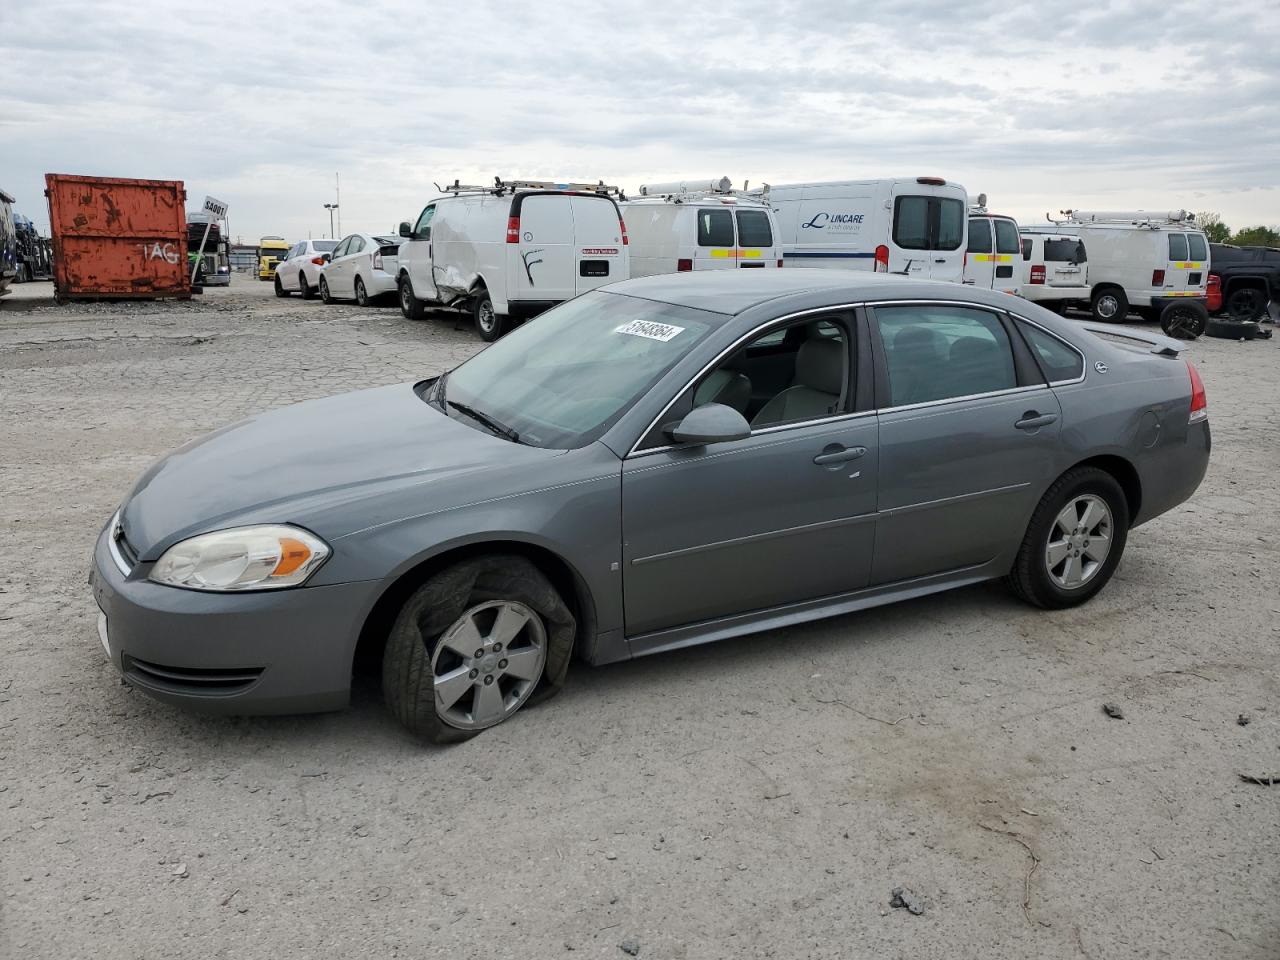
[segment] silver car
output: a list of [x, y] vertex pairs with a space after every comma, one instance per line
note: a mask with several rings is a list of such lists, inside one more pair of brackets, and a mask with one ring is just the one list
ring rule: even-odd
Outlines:
[[356, 656], [380, 658], [387, 706], [410, 730], [437, 743], [464, 739], [562, 686], [572, 656], [600, 664], [820, 618], [996, 578], [1037, 607], [1058, 608], [1086, 602], [1113, 576], [1130, 530], [1188, 499], [1205, 474], [1211, 444], [1204, 389], [1177, 340], [1067, 321], [1022, 300], [955, 285], [840, 270], [700, 272], [629, 280], [579, 297], [544, 314], [440, 378], [301, 403], [223, 429], [173, 452], [145, 472], [97, 542], [93, 579], [106, 655], [134, 686], [173, 703], [233, 713], [325, 711], [346, 705]]

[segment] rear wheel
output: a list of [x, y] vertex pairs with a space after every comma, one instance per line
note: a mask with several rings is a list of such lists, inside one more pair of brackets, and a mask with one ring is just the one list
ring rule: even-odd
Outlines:
[[319, 290], [322, 301], [327, 305], [331, 305], [335, 302], [331, 296], [329, 286], [326, 278], [322, 276], [319, 282]]
[[1122, 289], [1113, 287], [1107, 287], [1099, 290], [1094, 293], [1091, 303], [1091, 312], [1095, 320], [1108, 323], [1123, 322], [1129, 310], [1129, 306], [1126, 295]]
[[288, 292], [284, 288], [279, 274], [276, 274], [274, 278], [274, 291], [276, 296], [283, 298], [289, 296]]
[[509, 718], [528, 702], [536, 688], [540, 699], [561, 687], [573, 645], [576, 622], [556, 590], [528, 559], [517, 556], [494, 555], [466, 560], [433, 576], [407, 599], [390, 633], [383, 661], [383, 691], [388, 708], [413, 734], [435, 743], [458, 742]]
[[357, 277], [355, 281], [355, 296], [357, 304], [362, 308], [370, 306], [370, 302], [364, 282], [362, 278]]
[[476, 291], [473, 307], [474, 320], [477, 331], [483, 340], [490, 342], [494, 341], [506, 333], [509, 328], [509, 321], [508, 317], [496, 313], [490, 296], [485, 288], [480, 288]]
[[1196, 301], [1170, 303], [1162, 311], [1160, 317], [1160, 327], [1166, 335], [1183, 340], [1194, 340], [1204, 334], [1208, 320], [1208, 312], [1204, 305]]
[[1130, 520], [1125, 493], [1112, 475], [1095, 467], [1082, 467], [1068, 471], [1047, 490], [1033, 514], [1007, 582], [1023, 601], [1045, 608], [1066, 608], [1086, 602], [1106, 585], [1121, 560]]
[[298, 276], [299, 289], [301, 294], [302, 299], [307, 300], [314, 299], [315, 293], [307, 282], [306, 273], [300, 272]]
[[416, 298], [411, 281], [407, 275], [401, 275], [398, 282], [399, 301], [402, 314], [407, 319], [418, 321], [423, 319], [425, 315], [425, 308], [422, 302]]
[[1257, 319], [1266, 311], [1266, 298], [1264, 293], [1261, 289], [1254, 287], [1237, 287], [1228, 296], [1226, 305], [1228, 317], [1237, 322], [1249, 322]]

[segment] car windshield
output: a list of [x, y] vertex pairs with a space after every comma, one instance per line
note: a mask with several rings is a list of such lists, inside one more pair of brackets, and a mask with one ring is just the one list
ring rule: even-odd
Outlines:
[[491, 422], [515, 432], [521, 443], [564, 450], [583, 446], [597, 439], [685, 355], [727, 316], [706, 311], [595, 290], [563, 304], [528, 322], [451, 372], [444, 386], [449, 415], [472, 420], [455, 405], [467, 406]]

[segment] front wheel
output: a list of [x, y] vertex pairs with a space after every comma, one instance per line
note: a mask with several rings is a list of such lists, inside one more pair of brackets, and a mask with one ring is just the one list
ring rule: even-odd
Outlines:
[[1129, 310], [1129, 305], [1125, 293], [1120, 288], [1105, 288], [1094, 294], [1091, 303], [1091, 311], [1094, 319], [1100, 322], [1113, 323], [1123, 322]]
[[1182, 340], [1194, 340], [1204, 334], [1208, 321], [1207, 307], [1196, 301], [1169, 303], [1160, 314], [1160, 327], [1167, 336]]
[[1098, 468], [1082, 467], [1068, 471], [1049, 488], [1034, 511], [1007, 582], [1022, 600], [1043, 608], [1055, 609], [1080, 605], [1104, 588], [1118, 566], [1125, 546], [1130, 519], [1127, 500], [1119, 484], [1112, 475]]
[[325, 277], [321, 277], [319, 283], [319, 292], [323, 303], [327, 305], [331, 305], [335, 302], [331, 295], [329, 286]]
[[464, 740], [513, 716], [537, 690], [540, 697], [552, 694], [562, 685], [572, 650], [576, 621], [557, 591], [529, 559], [511, 554], [476, 557], [439, 572], [407, 598], [389, 635], [383, 661], [383, 689], [387, 707], [408, 730], [429, 742], [448, 743]]
[[495, 341], [508, 331], [509, 325], [508, 317], [496, 313], [491, 298], [486, 289], [482, 288], [476, 292], [473, 308], [475, 326], [481, 338], [487, 342]]
[[274, 288], [275, 296], [278, 297], [283, 298], [288, 296], [288, 292], [284, 288], [279, 274], [277, 274], [274, 279]]
[[362, 278], [357, 277], [354, 286], [356, 302], [358, 306], [365, 308], [370, 306], [370, 302], [364, 282]]
[[407, 319], [419, 321], [425, 317], [425, 308], [423, 303], [416, 298], [411, 281], [407, 275], [403, 275], [399, 278], [398, 287], [399, 299], [402, 315]]

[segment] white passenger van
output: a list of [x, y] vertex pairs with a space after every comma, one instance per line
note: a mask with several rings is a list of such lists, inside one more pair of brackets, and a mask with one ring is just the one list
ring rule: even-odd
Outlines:
[[1088, 270], [1087, 249], [1080, 235], [1065, 233], [1047, 233], [1023, 232], [1021, 239], [1021, 283], [1019, 294], [1026, 299], [1059, 313], [1069, 304], [1079, 304], [1087, 307], [1090, 301], [1090, 288], [1088, 284]]
[[982, 289], [989, 289], [1014, 295], [1018, 294], [1021, 282], [1020, 245], [1019, 226], [1013, 218], [989, 213], [986, 206], [987, 194], [980, 194], [977, 203], [969, 209], [967, 243], [963, 266], [963, 283]]
[[455, 308], [471, 312], [480, 337], [489, 342], [505, 334], [512, 324], [595, 287], [630, 277], [628, 238], [614, 195], [621, 194], [615, 187], [591, 184], [496, 180], [491, 187], [453, 185], [440, 191], [446, 195], [427, 204], [414, 224], [400, 223], [398, 288], [402, 312], [410, 319], [420, 319], [428, 308]]
[[762, 269], [783, 266], [776, 219], [765, 198], [734, 191], [730, 180], [723, 178], [711, 181], [691, 181], [641, 185], [639, 198], [620, 203], [630, 242], [630, 268], [632, 277], [691, 271], [749, 268]]
[[[1081, 237], [1088, 251], [1089, 306], [1096, 321], [1122, 322], [1131, 309], [1150, 320], [1159, 320], [1165, 330], [1177, 329], [1169, 335], [1196, 336], [1195, 327], [1202, 331], [1207, 317], [1206, 303], [1209, 268], [1209, 248], [1206, 236], [1194, 222], [1194, 216], [1183, 209], [1159, 212], [1133, 211], [1090, 211], [1066, 210], [1060, 219], [1049, 218], [1053, 226], [1028, 228], [1027, 233], [1064, 233]], [[1188, 318], [1196, 321], [1189, 330], [1185, 325]]]
[[[962, 186], [934, 177], [794, 184], [769, 187], [768, 200], [776, 215], [781, 237], [784, 262], [800, 266], [870, 270], [958, 282], [962, 281], [966, 228], [967, 193]], [[750, 192], [763, 197], [763, 189]]]

